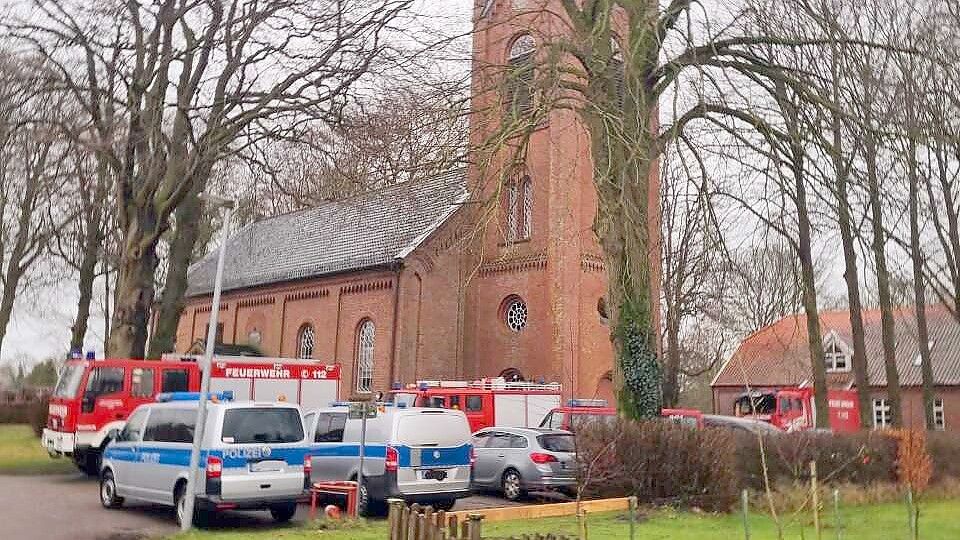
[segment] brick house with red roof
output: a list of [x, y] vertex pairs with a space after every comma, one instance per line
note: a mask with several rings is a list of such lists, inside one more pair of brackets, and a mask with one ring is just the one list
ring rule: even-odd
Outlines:
[[[566, 396], [612, 398], [610, 330], [600, 310], [607, 283], [602, 252], [592, 228], [597, 206], [588, 134], [574, 110], [558, 109], [529, 134], [525, 162], [501, 184], [500, 171], [512, 157], [502, 150], [484, 169], [476, 164], [487, 161], [472, 150], [468, 168], [251, 223], [228, 239], [223, 295], [217, 335], [222, 343], [254, 345], [270, 356], [304, 357], [342, 364], [342, 396], [387, 390], [392, 382], [511, 375], [562, 382]], [[473, 38], [473, 87], [470, 144], [478, 149], [494, 130], [502, 112], [503, 65], [522, 70], [547, 52], [539, 44], [565, 27], [556, 10], [517, 11], [510, 0], [477, 2]], [[212, 253], [191, 268], [186, 303], [177, 332], [177, 351], [186, 351], [205, 337], [217, 258]], [[513, 103], [523, 107], [535, 98], [532, 87], [514, 84]], [[650, 182], [650, 208], [658, 208], [657, 181]], [[650, 219], [651, 238], [658, 238], [655, 212]], [[489, 200], [502, 200], [491, 217]]]
[[[749, 386], [751, 390], [768, 390], [791, 386], [810, 386], [812, 379], [805, 315], [799, 314], [786, 317], [746, 337], [735, 352], [721, 368], [711, 383], [714, 412], [721, 414], [733, 414], [734, 402]], [[934, 411], [940, 429], [960, 430], [960, 323], [941, 305], [930, 305], [927, 310], [936, 400]], [[895, 311], [896, 355], [902, 391], [902, 405], [905, 426], [924, 426], [918, 342], [916, 336], [916, 321], [913, 309], [903, 308]], [[828, 385], [838, 388], [854, 388], [851, 366], [852, 348], [851, 327], [847, 310], [821, 312], [820, 321], [826, 357]], [[868, 310], [863, 312], [868, 373], [871, 389], [872, 410], [865, 413], [873, 417], [875, 426], [883, 426], [887, 418], [885, 414], [886, 379], [883, 361], [879, 310]]]

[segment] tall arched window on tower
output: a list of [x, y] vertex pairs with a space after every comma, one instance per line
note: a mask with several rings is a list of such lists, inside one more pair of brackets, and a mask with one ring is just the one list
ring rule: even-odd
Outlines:
[[507, 187], [507, 215], [506, 224], [508, 241], [513, 242], [518, 238], [519, 226], [519, 221], [518, 217], [519, 209], [519, 190], [517, 182], [513, 181]]
[[519, 238], [524, 239], [529, 239], [532, 231], [533, 190], [530, 176], [526, 175], [520, 180], [520, 190], [521, 202], [519, 210], [520, 214], [519, 219], [520, 223], [519, 232]]
[[608, 79], [613, 85], [615, 104], [618, 110], [623, 109], [625, 92], [625, 88], [624, 61], [621, 47], [617, 39], [611, 37], [611, 59], [608, 65], [608, 69], [610, 73]]
[[515, 39], [510, 46], [508, 56], [508, 72], [507, 76], [506, 95], [511, 112], [516, 115], [523, 115], [532, 111], [534, 104], [533, 95], [534, 73], [534, 57], [536, 49], [536, 43], [530, 34], [523, 34]]
[[315, 332], [313, 326], [309, 324], [305, 324], [299, 329], [297, 340], [297, 357], [300, 358], [307, 359], [312, 358], [315, 342]]
[[367, 319], [359, 324], [357, 338], [356, 369], [356, 392], [367, 393], [372, 391], [373, 376], [374, 370], [374, 352], [375, 330], [374, 324], [371, 320]]

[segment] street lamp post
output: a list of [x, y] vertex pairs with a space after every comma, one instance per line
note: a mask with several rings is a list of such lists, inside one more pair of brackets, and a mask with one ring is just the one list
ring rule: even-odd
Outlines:
[[200, 393], [189, 466], [189, 474], [184, 495], [184, 506], [181, 522], [181, 530], [186, 531], [192, 527], [197, 487], [199, 483], [199, 460], [207, 413], [207, 402], [210, 385], [210, 374], [216, 337], [226, 246], [229, 235], [229, 229], [235, 202], [231, 200], [206, 193], [201, 193], [200, 198], [218, 207], [226, 209], [222, 230], [222, 238], [218, 257], [211, 309], [209, 320], [204, 354], [201, 366], [202, 373]]

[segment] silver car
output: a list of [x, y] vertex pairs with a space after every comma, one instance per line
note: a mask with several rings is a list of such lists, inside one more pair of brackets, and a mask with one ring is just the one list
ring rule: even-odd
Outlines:
[[576, 489], [576, 460], [574, 435], [568, 431], [534, 428], [519, 428], [491, 427], [476, 432], [473, 436], [473, 442], [477, 457], [474, 469], [473, 488], [498, 490], [509, 500], [518, 500], [530, 491], [552, 489], [570, 493]]

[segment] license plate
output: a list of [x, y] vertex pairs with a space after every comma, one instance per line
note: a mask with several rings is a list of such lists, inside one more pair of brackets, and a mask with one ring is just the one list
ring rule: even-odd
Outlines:
[[429, 469], [422, 471], [422, 478], [425, 479], [441, 481], [447, 478], [447, 471], [443, 469]]
[[251, 472], [273, 472], [280, 471], [284, 462], [272, 460], [270, 461], [264, 461], [254, 462], [249, 464], [249, 468]]

